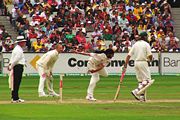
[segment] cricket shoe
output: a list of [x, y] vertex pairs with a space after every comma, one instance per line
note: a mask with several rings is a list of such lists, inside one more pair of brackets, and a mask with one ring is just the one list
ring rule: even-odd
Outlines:
[[17, 99], [19, 100], [12, 100], [11, 103], [24, 103], [26, 101], [22, 99]]
[[48, 97], [48, 95], [43, 92], [39, 92], [39, 97]]
[[92, 96], [86, 96], [86, 99], [90, 101], [96, 101], [96, 99]]
[[49, 96], [55, 97], [59, 97], [60, 95], [54, 92], [50, 92], [52, 93], [49, 93]]
[[140, 97], [134, 89], [131, 93], [133, 95], [136, 100], [140, 100]]
[[139, 101], [142, 102], [146, 102], [146, 99], [144, 94], [141, 94], [139, 98]]

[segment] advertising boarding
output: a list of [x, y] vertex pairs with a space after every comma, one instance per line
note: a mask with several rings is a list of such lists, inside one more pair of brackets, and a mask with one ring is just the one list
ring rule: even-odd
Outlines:
[[[86, 56], [78, 54], [67, 53], [63, 53], [59, 55], [59, 58], [55, 64], [53, 69], [53, 73], [63, 73], [68, 74], [73, 73], [71, 74], [82, 73], [87, 73], [87, 64], [89, 57], [90, 56]], [[120, 74], [121, 72], [120, 66], [121, 68], [124, 63], [125, 63], [125, 59], [127, 55], [127, 53], [116, 53], [111, 61], [106, 67], [107, 72], [111, 74]], [[24, 68], [24, 73], [27, 74], [32, 74], [37, 73], [36, 68], [36, 61], [44, 54], [42, 53], [25, 53], [26, 62], [26, 66]], [[159, 71], [159, 66], [158, 55], [157, 53], [153, 53], [154, 59], [153, 61], [149, 63], [150, 68], [152, 73], [158, 73]], [[11, 54], [12, 53], [4, 53], [3, 58], [3, 73], [6, 74], [8, 73], [7, 68], [8, 65], [10, 60]], [[132, 57], [132, 61], [131, 59], [128, 64], [127, 74], [135, 74], [134, 65], [134, 61]]]
[[180, 54], [178, 53], [161, 53], [161, 70], [162, 74], [180, 74]]

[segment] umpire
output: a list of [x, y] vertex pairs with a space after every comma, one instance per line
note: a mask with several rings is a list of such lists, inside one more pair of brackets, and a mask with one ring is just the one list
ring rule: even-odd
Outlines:
[[11, 86], [12, 97], [12, 101], [10, 102], [15, 103], [20, 103], [25, 101], [21, 99], [20, 100], [18, 93], [21, 82], [23, 70], [25, 63], [25, 59], [23, 51], [23, 47], [25, 47], [26, 43], [26, 39], [25, 41], [24, 36], [18, 36], [16, 42], [14, 43], [17, 43], [16, 47], [13, 49], [11, 57], [9, 66], [8, 67], [9, 71], [12, 71], [9, 73], [13, 73], [9, 75], [12, 75], [11, 83], [12, 87]]

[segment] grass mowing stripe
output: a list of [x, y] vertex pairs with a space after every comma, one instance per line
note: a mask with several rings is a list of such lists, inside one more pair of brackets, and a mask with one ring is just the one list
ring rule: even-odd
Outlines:
[[[2, 105], [0, 111], [2, 108], [7, 112], [2, 115], [4, 115], [4, 119], [3, 120], [7, 119], [5, 116], [7, 116], [10, 118], [14, 117], [20, 119], [32, 119], [41, 120], [45, 118], [47, 118], [51, 120], [54, 120], [58, 118], [63, 119], [71, 119], [69, 120], [77, 119], [84, 120], [82, 119], [91, 120], [89, 119], [96, 120], [104, 119], [107, 120], [109, 119], [114, 120], [119, 120], [119, 118], [124, 118], [126, 120], [137, 119], [141, 119], [143, 118], [148, 120], [152, 119], [156, 119], [156, 118], [160, 120], [164, 119], [165, 120], [171, 118], [174, 120], [178, 120], [179, 117], [180, 119], [180, 108], [171, 108], [170, 106], [168, 110], [166, 107], [161, 107], [143, 104], [139, 103], [140, 104], [124, 104], [120, 103], [122, 104], [107, 104], [109, 105], [103, 104], [90, 104], [92, 105], [84, 104], [71, 104], [66, 105], [62, 104], [58, 105], [42, 105], [30, 104], [22, 105], [24, 104], [18, 105]], [[161, 104], [163, 105], [167, 105], [169, 104], [163, 103]], [[176, 112], [173, 111], [176, 109]], [[179, 103], [176, 105], [180, 105]], [[11, 110], [14, 109], [14, 111]]]

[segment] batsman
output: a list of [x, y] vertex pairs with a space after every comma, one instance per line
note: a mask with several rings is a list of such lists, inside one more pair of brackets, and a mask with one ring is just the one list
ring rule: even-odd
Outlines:
[[152, 83], [153, 85], [154, 80], [151, 80], [151, 75], [150, 70], [148, 64], [148, 62], [153, 60], [153, 58], [150, 46], [148, 42], [146, 41], [147, 39], [147, 34], [146, 32], [142, 32], [141, 34], [140, 32], [140, 37], [138, 41], [136, 41], [136, 42], [131, 49], [128, 54], [125, 61], [124, 67], [126, 70], [127, 66], [127, 65], [132, 55], [134, 57], [135, 63], [135, 67], [136, 77], [138, 81], [138, 87], [131, 92], [132, 94], [135, 98], [136, 99], [142, 102], [145, 102], [146, 100], [146, 90]]

